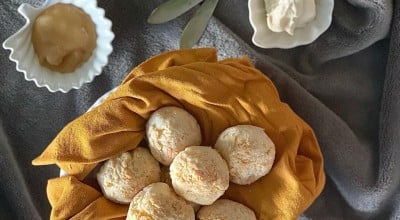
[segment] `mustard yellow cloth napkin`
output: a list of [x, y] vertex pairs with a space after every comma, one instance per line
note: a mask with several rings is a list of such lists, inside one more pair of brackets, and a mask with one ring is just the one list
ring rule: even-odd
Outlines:
[[245, 186], [231, 184], [224, 197], [243, 203], [253, 209], [260, 220], [273, 219], [295, 219], [307, 208], [322, 191], [325, 181], [322, 155], [312, 129], [285, 104], [280, 101], [278, 93], [272, 82], [262, 73], [254, 67], [248, 58], [232, 59], [217, 61], [216, 49], [204, 48], [169, 52], [154, 57], [141, 64], [130, 73], [119, 87], [102, 105], [72, 121], [61, 131], [40, 156], [33, 160], [33, 165], [43, 165], [56, 164], [71, 176], [49, 179], [47, 191], [52, 208], [51, 219], [117, 219], [126, 215], [127, 206], [115, 204], [104, 198], [99, 191], [83, 182], [84, 178], [89, 174], [98, 163], [137, 147], [144, 137], [146, 121], [152, 112], [164, 106], [175, 106], [182, 107], [195, 116], [201, 127], [204, 145], [213, 146], [219, 134], [228, 127], [240, 124], [250, 124], [264, 128], [276, 146], [276, 157], [274, 165], [270, 173], [251, 185]]

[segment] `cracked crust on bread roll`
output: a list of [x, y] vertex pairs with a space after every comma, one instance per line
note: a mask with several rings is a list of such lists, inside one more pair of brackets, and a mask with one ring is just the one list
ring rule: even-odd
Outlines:
[[201, 132], [200, 127], [195, 118], [182, 108], [172, 107], [164, 107], [159, 109], [152, 114], [149, 119], [146, 126], [146, 134], [150, 150], [154, 157], [161, 163], [166, 166], [170, 165], [172, 161], [178, 153], [185, 149], [188, 146], [192, 146], [201, 144]]
[[210, 205], [220, 197], [227, 189], [229, 185], [229, 172], [227, 164], [216, 150], [210, 147], [200, 146], [192, 146], [185, 149], [185, 150], [179, 153], [173, 161], [170, 167], [170, 174], [173, 187], [177, 194], [189, 201], [202, 205]]
[[225, 199], [220, 199], [211, 205], [207, 206], [203, 206], [197, 213], [197, 219], [200, 220], [257, 220], [254, 212], [249, 208], [240, 203], [231, 200]]
[[215, 148], [228, 163], [230, 175], [230, 181], [237, 184], [242, 185], [251, 184], [267, 174], [271, 170], [275, 157], [275, 146], [271, 139], [267, 135], [262, 128], [250, 125], [240, 125], [228, 128], [221, 133], [216, 142]]
[[160, 181], [160, 166], [150, 153], [148, 149], [142, 147], [138, 147], [132, 151], [123, 153], [117, 157], [110, 159], [104, 163], [97, 174], [97, 179], [104, 196], [108, 199], [115, 202], [123, 204], [129, 204], [135, 195], [146, 186], [152, 183]]
[[192, 206], [183, 199], [176, 195], [172, 188], [165, 183], [157, 182], [159, 183], [154, 183], [146, 187], [135, 196], [130, 205], [127, 216], [126, 220], [195, 220], [195, 214]]

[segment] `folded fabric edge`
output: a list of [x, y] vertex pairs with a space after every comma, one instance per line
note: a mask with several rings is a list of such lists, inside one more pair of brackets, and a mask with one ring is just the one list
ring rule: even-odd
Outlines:
[[[121, 84], [123, 84], [135, 77], [148, 73], [165, 69], [172, 66], [179, 66], [195, 62], [218, 62], [217, 52], [216, 48], [195, 48], [197, 49], [192, 49], [176, 50], [165, 52], [154, 56], [144, 61], [134, 68], [124, 79]], [[184, 60], [180, 59], [184, 56]]]

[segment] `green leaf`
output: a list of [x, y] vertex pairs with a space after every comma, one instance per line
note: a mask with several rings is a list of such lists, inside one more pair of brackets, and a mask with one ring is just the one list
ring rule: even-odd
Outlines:
[[180, 41], [180, 47], [181, 49], [186, 48], [190, 48], [194, 46], [198, 41], [201, 37], [206, 28], [209, 21], [215, 9], [218, 2], [218, 0], [205, 0], [204, 2], [196, 12], [192, 19], [189, 22], [183, 31]]
[[171, 20], [181, 15], [195, 6], [204, 0], [170, 0], [163, 3], [157, 8], [153, 10], [147, 21], [152, 24], [158, 24], [166, 22]]

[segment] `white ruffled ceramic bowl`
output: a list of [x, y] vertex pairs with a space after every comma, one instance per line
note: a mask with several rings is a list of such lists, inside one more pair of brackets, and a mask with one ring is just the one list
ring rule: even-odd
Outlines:
[[[111, 43], [114, 38], [114, 35], [111, 29], [112, 25], [111, 21], [106, 18], [104, 10], [98, 7], [96, 0], [48, 0], [39, 8], [35, 8], [28, 4], [23, 4], [18, 8], [18, 12], [26, 19], [25, 25], [16, 33], [3, 42], [3, 47], [11, 51], [9, 59], [16, 63], [16, 69], [20, 72], [24, 73], [26, 80], [35, 82], [36, 86], [41, 87], [45, 87], [51, 92], [60, 91], [66, 93], [72, 89], [79, 89], [85, 83], [91, 82], [95, 77], [101, 74], [103, 68], [108, 62], [108, 57], [113, 49]], [[51, 5], [56, 3], [70, 3], [82, 9], [90, 16], [96, 27], [97, 38], [96, 47], [88, 61], [75, 70], [73, 73], [64, 73], [54, 72], [40, 65], [39, 60], [35, 52], [31, 42], [31, 33], [32, 23], [41, 12]]]
[[268, 27], [267, 24], [266, 12], [264, 0], [249, 0], [248, 5], [250, 22], [254, 30], [252, 40], [255, 45], [262, 48], [279, 48], [286, 49], [308, 44], [317, 39], [321, 34], [327, 30], [331, 23], [332, 19], [332, 14], [334, 6], [334, 0], [315, 0], [316, 8], [316, 16], [314, 20], [310, 22], [304, 27], [295, 29], [293, 36], [292, 36], [285, 32], [276, 33], [271, 31]]

